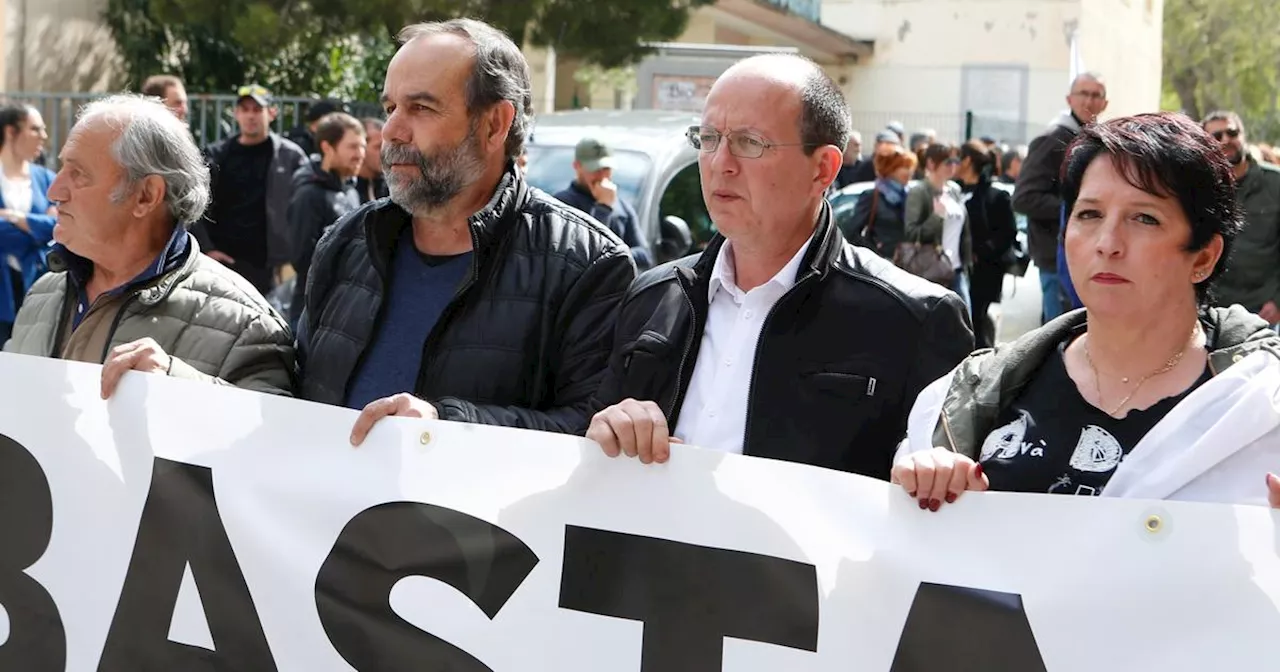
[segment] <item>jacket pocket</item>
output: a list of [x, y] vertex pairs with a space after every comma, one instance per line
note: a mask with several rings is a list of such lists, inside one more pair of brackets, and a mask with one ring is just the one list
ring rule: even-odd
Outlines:
[[879, 381], [875, 376], [860, 373], [829, 371], [815, 371], [804, 374], [804, 380], [806, 385], [817, 392], [837, 397], [851, 401], [877, 397]]
[[656, 395], [666, 389], [668, 380], [674, 376], [680, 354], [676, 345], [663, 335], [655, 331], [644, 331], [633, 341], [624, 346], [622, 352], [622, 363], [625, 395], [640, 399], [650, 399], [657, 400]]

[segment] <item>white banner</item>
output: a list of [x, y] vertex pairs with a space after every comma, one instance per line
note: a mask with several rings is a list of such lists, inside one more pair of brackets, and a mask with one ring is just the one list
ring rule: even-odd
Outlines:
[[609, 459], [585, 439], [453, 423], [392, 419], [378, 424], [364, 448], [350, 448], [351, 411], [149, 375], [128, 374], [110, 402], [99, 399], [98, 367], [5, 355], [0, 360], [0, 600], [0, 670], [504, 671], [607, 672], [737, 671], [993, 672], [1275, 670], [1280, 622], [1280, 574], [1275, 517], [1268, 509], [1031, 495], [971, 494], [933, 514], [888, 484], [798, 465], [679, 447], [663, 467]]

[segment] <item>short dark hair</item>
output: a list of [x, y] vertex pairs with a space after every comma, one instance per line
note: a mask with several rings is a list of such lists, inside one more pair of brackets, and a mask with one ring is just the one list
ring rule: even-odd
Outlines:
[[366, 135], [365, 126], [354, 117], [343, 112], [332, 112], [318, 120], [314, 134], [317, 144], [328, 143], [330, 147], [336, 147], [342, 140], [348, 132], [353, 132], [362, 137]]
[[181, 79], [175, 76], [162, 74], [148, 77], [143, 83], [140, 90], [141, 95], [164, 99], [171, 87], [181, 87], [185, 88]]
[[359, 120], [365, 127], [367, 133], [370, 129], [380, 131], [383, 129], [385, 123], [382, 119], [374, 117], [364, 117]]
[[466, 88], [466, 102], [469, 115], [473, 117], [482, 110], [502, 101], [510, 102], [515, 109], [505, 146], [507, 158], [513, 161], [523, 153], [525, 143], [531, 131], [533, 116], [532, 89], [530, 68], [520, 48], [502, 31], [481, 21], [470, 19], [453, 19], [448, 21], [419, 23], [405, 27], [397, 36], [400, 46], [420, 37], [442, 34], [452, 34], [467, 38], [474, 47], [474, 63]]
[[308, 124], [316, 122], [334, 112], [345, 112], [345, 106], [343, 102], [335, 99], [325, 98], [313, 102], [308, 105], [307, 113], [305, 119]]
[[812, 155], [817, 148], [831, 144], [843, 151], [847, 147], [852, 131], [850, 113], [846, 99], [839, 87], [822, 68], [811, 60], [801, 56], [790, 56], [806, 63], [810, 69], [801, 90], [801, 104], [800, 134], [806, 155]]
[[20, 131], [22, 127], [29, 119], [31, 107], [23, 104], [7, 103], [0, 106], [0, 149], [2, 149], [7, 139], [7, 129], [12, 127], [16, 130]]
[[941, 143], [932, 143], [921, 153], [921, 165], [926, 168], [930, 168], [930, 164], [938, 165], [951, 158], [956, 153], [956, 149], [949, 145]]
[[1215, 110], [1204, 117], [1200, 124], [1202, 129], [1206, 127], [1210, 122], [1217, 121], [1225, 121], [1236, 126], [1242, 134], [1247, 135], [1243, 121], [1239, 114], [1234, 111], [1228, 110]]
[[1218, 143], [1200, 126], [1183, 114], [1163, 112], [1126, 117], [1084, 127], [1067, 150], [1061, 173], [1062, 195], [1068, 214], [1073, 211], [1087, 169], [1099, 155], [1107, 153], [1126, 182], [1154, 196], [1174, 198], [1179, 202], [1190, 224], [1191, 237], [1184, 249], [1188, 252], [1203, 250], [1216, 236], [1221, 236], [1224, 244], [1223, 252], [1208, 279], [1196, 285], [1197, 298], [1201, 305], [1208, 305], [1212, 298], [1212, 287], [1226, 268], [1234, 239], [1241, 229], [1243, 219], [1236, 197], [1236, 183], [1232, 169]]

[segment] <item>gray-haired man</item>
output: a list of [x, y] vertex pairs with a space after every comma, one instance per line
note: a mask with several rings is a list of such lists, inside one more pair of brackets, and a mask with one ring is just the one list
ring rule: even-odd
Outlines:
[[102, 394], [109, 396], [126, 370], [138, 370], [243, 387], [271, 393], [292, 393], [293, 347], [285, 322], [246, 280], [203, 254], [187, 227], [199, 218], [209, 201], [209, 172], [186, 126], [159, 102], [135, 96], [116, 96], [90, 104], [71, 131], [60, 155], [62, 167], [48, 192], [59, 208], [49, 272], [33, 286], [18, 313], [8, 352], [103, 364]]

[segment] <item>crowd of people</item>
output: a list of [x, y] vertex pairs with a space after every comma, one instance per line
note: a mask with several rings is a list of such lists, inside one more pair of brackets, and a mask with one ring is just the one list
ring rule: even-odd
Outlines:
[[[897, 483], [925, 509], [937, 510], [969, 490], [1132, 496], [1280, 505], [1280, 413], [1280, 338], [1257, 309], [1215, 301], [1215, 286], [1230, 287], [1238, 246], [1260, 227], [1248, 200], [1278, 172], [1250, 164], [1232, 151], [1244, 134], [1238, 119], [1156, 114], [1107, 121], [1080, 118], [1070, 138], [1051, 132], [1032, 144], [1012, 198], [991, 188], [997, 157], [981, 141], [954, 148], [931, 141], [919, 156], [896, 142], [875, 152], [876, 183], [853, 245], [835, 222], [826, 196], [844, 168], [852, 131], [845, 95], [819, 66], [797, 55], [745, 58], [717, 78], [688, 140], [698, 151], [703, 199], [718, 233], [704, 251], [639, 273], [633, 247], [600, 219], [613, 214], [607, 186], [584, 184], [587, 211], [528, 186], [519, 167], [533, 123], [529, 65], [507, 35], [479, 21], [461, 19], [408, 26], [385, 76], [381, 128], [331, 111], [314, 122], [318, 158], [268, 130], [273, 100], [262, 87], [244, 87], [236, 111], [241, 133], [201, 152], [179, 115], [155, 98], [121, 94], [87, 105], [68, 136], [52, 183], [30, 162], [43, 130], [30, 111], [5, 127], [4, 162], [8, 228], [29, 247], [3, 247], [10, 260], [36, 248], [48, 267], [21, 300], [5, 352], [102, 364], [102, 396], [110, 397], [126, 371], [140, 371], [285, 395], [360, 410], [349, 440], [358, 447], [385, 416], [479, 423], [584, 435], [610, 455], [666, 463], [673, 443], [826, 467]], [[1017, 211], [1025, 211], [1048, 151], [1063, 155], [1053, 191], [1060, 217], [1043, 243], [1059, 249], [1083, 305], [1010, 344], [976, 350], [972, 316], [990, 294]], [[305, 277], [286, 316], [264, 297], [290, 269]], [[349, 188], [374, 155], [387, 193]], [[603, 152], [581, 144], [577, 178], [589, 183]], [[1091, 89], [1068, 97], [1101, 112], [1106, 100]], [[1090, 75], [1075, 86], [1104, 86]]]

